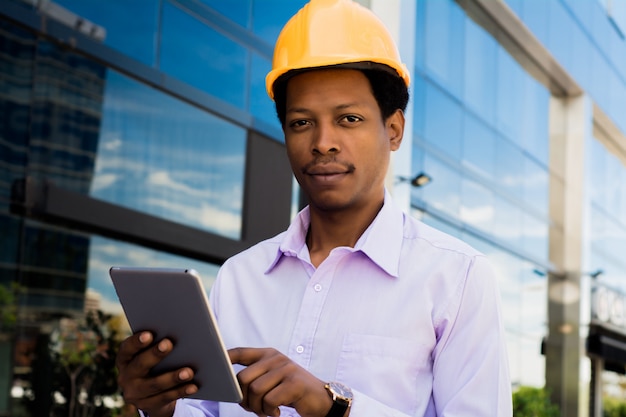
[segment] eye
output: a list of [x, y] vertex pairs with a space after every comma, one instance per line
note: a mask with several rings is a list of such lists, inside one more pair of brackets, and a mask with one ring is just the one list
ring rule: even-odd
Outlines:
[[310, 125], [310, 122], [307, 120], [302, 119], [299, 119], [289, 122], [289, 127], [296, 129], [301, 128], [305, 126]]
[[357, 123], [363, 120], [361, 117], [354, 115], [346, 115], [342, 117], [341, 117], [339, 121], [342, 123], [353, 124]]

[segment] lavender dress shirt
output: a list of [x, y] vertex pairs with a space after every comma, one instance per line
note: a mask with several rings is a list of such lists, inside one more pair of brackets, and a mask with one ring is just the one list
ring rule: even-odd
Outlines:
[[[511, 388], [498, 288], [493, 270], [485, 256], [459, 240], [432, 228], [401, 211], [386, 193], [384, 206], [354, 247], [337, 247], [317, 269], [311, 264], [305, 239], [310, 219], [307, 207], [301, 212], [286, 231], [231, 258], [222, 267], [210, 295], [226, 347], [274, 347], [324, 381], [336, 380], [350, 386], [355, 394], [349, 417], [421, 416], [434, 417], [508, 417], [512, 415]], [[183, 399], [177, 402], [175, 417], [208, 416], [252, 416], [236, 404]], [[281, 416], [299, 416], [294, 409], [281, 406]]]

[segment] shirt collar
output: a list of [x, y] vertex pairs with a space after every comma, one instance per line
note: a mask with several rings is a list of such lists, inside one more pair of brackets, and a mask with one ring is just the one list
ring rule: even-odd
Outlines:
[[[398, 278], [398, 273], [400, 256], [403, 239], [403, 232], [404, 214], [394, 203], [389, 193], [386, 189], [383, 206], [378, 214], [357, 242], [353, 250], [362, 252], [389, 275]], [[309, 206], [298, 213], [284, 234], [275, 258], [266, 270], [267, 274], [275, 267], [284, 256], [291, 257], [298, 257], [309, 262], [308, 249], [305, 242], [310, 220]]]

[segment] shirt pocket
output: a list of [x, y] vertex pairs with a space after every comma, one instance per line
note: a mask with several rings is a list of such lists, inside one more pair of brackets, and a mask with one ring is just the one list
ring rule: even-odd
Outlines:
[[407, 411], [416, 410], [418, 403], [418, 383], [432, 385], [432, 365], [430, 348], [416, 340], [374, 335], [347, 334], [344, 339], [342, 349], [337, 367], [337, 380], [389, 406]]

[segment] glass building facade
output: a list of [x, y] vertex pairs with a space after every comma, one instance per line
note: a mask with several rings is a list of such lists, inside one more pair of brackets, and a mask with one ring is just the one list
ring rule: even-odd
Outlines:
[[[229, 256], [286, 228], [300, 203], [284, 151], [282, 133], [264, 83], [278, 31], [306, 0], [111, 0], [104, 2], [77, 0], [4, 0], [0, 5], [0, 279], [2, 310], [0, 325], [0, 415], [27, 416], [41, 378], [33, 369], [63, 319], [79, 320], [91, 307], [117, 316], [122, 313], [107, 273], [112, 265], [183, 267], [199, 270], [209, 291], [220, 264]], [[626, 352], [607, 353], [605, 338], [626, 344], [623, 294], [626, 290], [626, 62], [626, 7], [615, 1], [585, 0], [392, 0], [363, 0], [396, 34], [403, 58], [411, 70], [412, 80], [404, 144], [395, 155], [387, 184], [395, 199], [417, 218], [464, 240], [489, 255], [500, 280], [513, 386], [547, 387], [559, 392], [554, 398], [566, 416], [599, 416], [603, 395], [619, 397]], [[403, 180], [425, 172], [433, 181], [419, 188]], [[598, 294], [610, 294], [610, 308], [599, 309]], [[68, 400], [56, 396], [46, 406]]]

